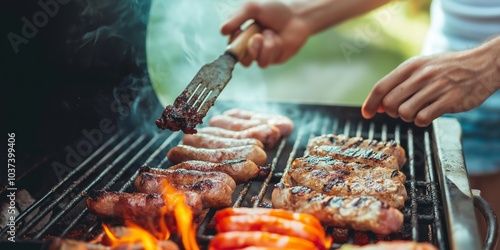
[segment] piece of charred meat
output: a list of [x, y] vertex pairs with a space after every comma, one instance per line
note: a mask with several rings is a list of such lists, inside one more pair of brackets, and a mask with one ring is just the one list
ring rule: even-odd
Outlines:
[[294, 128], [294, 124], [292, 120], [285, 116], [276, 114], [270, 114], [260, 113], [252, 111], [235, 108], [226, 111], [222, 114], [224, 115], [236, 118], [250, 120], [254, 121], [258, 121], [262, 123], [265, 123], [276, 126], [280, 131], [282, 136], [289, 136], [293, 132]]
[[360, 178], [381, 179], [390, 179], [404, 184], [406, 180], [406, 176], [402, 172], [398, 170], [394, 170], [382, 167], [373, 166], [356, 162], [349, 162], [335, 159], [330, 156], [325, 156], [307, 155], [303, 157], [297, 158], [293, 161], [292, 168], [311, 168], [321, 169], [329, 171], [335, 170], [336, 171], [345, 171], [350, 175], [356, 176]]
[[208, 172], [204, 172], [196, 170], [176, 169], [167, 169], [151, 168], [147, 166], [141, 166], [139, 173], [147, 172], [152, 174], [163, 175], [166, 179], [171, 185], [183, 185], [195, 183], [207, 179], [218, 180], [223, 182], [230, 186], [234, 191], [236, 184], [232, 177], [222, 172], [214, 172], [216, 171]]
[[[231, 206], [233, 189], [224, 182], [218, 180], [206, 179], [195, 183], [180, 185], [173, 185], [179, 193], [192, 192], [199, 194], [201, 196], [202, 202], [204, 208], [219, 208]], [[151, 194], [164, 192], [165, 182], [168, 182], [168, 178], [162, 175], [154, 174], [143, 172], [138, 175], [134, 181], [134, 187], [137, 192]]]
[[196, 160], [219, 163], [229, 160], [246, 159], [250, 160], [260, 166], [266, 165], [267, 159], [267, 154], [262, 148], [255, 146], [250, 145], [231, 148], [211, 149], [201, 148], [197, 148], [185, 145], [179, 145], [170, 149], [167, 154], [169, 161], [175, 164], [190, 160]]
[[262, 142], [256, 139], [252, 138], [244, 138], [240, 139], [220, 137], [218, 136], [207, 134], [200, 133], [198, 134], [191, 134], [193, 135], [188, 134], [184, 135], [182, 140], [184, 145], [187, 145], [199, 148], [228, 148], [249, 145], [254, 145], [264, 149], [264, 146]]
[[168, 105], [162, 113], [161, 117], [156, 120], [157, 127], [163, 130], [168, 129], [172, 131], [177, 131], [181, 130], [187, 134], [193, 134], [197, 132], [196, 128], [195, 130], [196, 125], [201, 124], [203, 119], [205, 115], [198, 113], [195, 109], [187, 108], [183, 106], [179, 105], [176, 106], [172, 105]]
[[369, 196], [346, 197], [332, 196], [318, 193], [309, 188], [301, 186], [286, 188], [282, 184], [278, 184], [273, 191], [272, 196], [272, 201], [273, 207], [278, 208], [285, 209], [296, 212], [305, 213], [313, 215], [320, 220], [323, 225], [328, 226], [350, 228], [362, 231], [371, 231], [377, 234], [388, 234], [396, 232], [400, 229], [403, 224], [403, 215], [399, 210], [376, 198]]
[[262, 142], [265, 148], [269, 149], [273, 148], [281, 136], [280, 130], [276, 126], [266, 124], [262, 124], [245, 130], [239, 131], [234, 131], [216, 127], [208, 127], [200, 128], [197, 132], [204, 134], [208, 134], [221, 137], [237, 139], [252, 138], [256, 139]]
[[323, 169], [305, 168], [295, 168], [289, 170], [288, 177], [288, 183], [294, 186], [304, 186], [310, 188], [315, 191], [326, 195], [347, 197], [352, 196], [372, 196], [377, 198], [396, 208], [402, 208], [407, 198], [407, 193], [404, 184], [398, 181], [394, 181], [390, 179], [362, 178], [355, 176], [344, 170], [336, 170], [328, 171]]
[[345, 161], [352, 162], [358, 162], [364, 164], [383, 167], [394, 170], [399, 170], [399, 166], [396, 157], [391, 155], [380, 153], [370, 150], [359, 148], [344, 148], [340, 146], [326, 145], [321, 145], [308, 148], [308, 152], [310, 155], [323, 156], [329, 156], [333, 158]]
[[389, 141], [379, 141], [375, 140], [365, 139], [361, 137], [349, 137], [342, 135], [326, 134], [311, 139], [308, 144], [308, 149], [311, 149], [317, 146], [334, 146], [340, 150], [344, 152], [349, 150], [354, 153], [353, 150], [362, 149], [358, 152], [361, 152], [367, 155], [372, 154], [377, 154], [381, 156], [386, 155], [394, 157], [397, 163], [399, 169], [405, 164], [406, 160], [406, 155], [405, 151], [397, 142], [393, 140]]
[[218, 163], [209, 162], [193, 160], [189, 161], [185, 161], [170, 167], [167, 169], [184, 169], [201, 171], [206, 172], [210, 172], [215, 171], [225, 173], [232, 177], [237, 184], [244, 183], [254, 178], [264, 178], [268, 176], [270, 171], [269, 166], [258, 166], [250, 160], [244, 159], [237, 160], [229, 160]]
[[[157, 217], [162, 215], [161, 211], [166, 207], [167, 214], [174, 214], [175, 204], [167, 204], [164, 199], [160, 194], [131, 193], [119, 192], [92, 191], [86, 201], [87, 208], [94, 214], [99, 217], [114, 218], [130, 218], [134, 219], [144, 217]], [[202, 203], [201, 196], [195, 192], [183, 192], [186, 204], [190, 207], [195, 215], [199, 214], [202, 209]]]

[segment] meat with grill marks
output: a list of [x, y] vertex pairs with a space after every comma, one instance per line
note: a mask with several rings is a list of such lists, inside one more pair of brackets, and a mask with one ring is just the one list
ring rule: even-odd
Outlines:
[[375, 197], [396, 208], [402, 208], [407, 198], [407, 193], [404, 185], [400, 182], [388, 179], [361, 178], [351, 175], [346, 170], [337, 170], [329, 171], [321, 169], [307, 168], [290, 169], [287, 180], [289, 184], [293, 186], [304, 186], [310, 188], [315, 191], [329, 195], [344, 196], [358, 196], [362, 195]]
[[232, 160], [224, 161], [220, 163], [216, 163], [201, 161], [191, 160], [193, 161], [185, 161], [175, 165], [168, 168], [171, 169], [179, 169], [179, 168], [191, 170], [196, 170], [206, 172], [210, 172], [214, 171], [221, 172], [225, 173], [232, 177], [237, 184], [243, 183], [249, 180], [257, 177], [262, 178], [268, 176], [270, 169], [268, 166], [258, 166], [250, 160], [244, 159], [240, 159], [238, 160]]
[[272, 125], [267, 124], [264, 124], [249, 128], [245, 130], [239, 131], [234, 131], [217, 127], [206, 127], [198, 129], [199, 134], [208, 134], [217, 136], [221, 137], [238, 139], [251, 138], [257, 139], [263, 143], [265, 148], [269, 149], [273, 148], [281, 136], [280, 130], [276, 127]]
[[230, 148], [212, 149], [201, 148], [197, 148], [185, 145], [179, 145], [170, 149], [167, 154], [169, 161], [175, 164], [190, 160], [196, 160], [220, 163], [221, 162], [229, 160], [243, 159], [247, 159], [252, 161], [258, 165], [261, 166], [265, 165], [267, 160], [267, 154], [262, 148], [252, 145], [243, 146]]
[[[174, 214], [175, 204], [167, 204], [162, 195], [158, 194], [133, 193], [117, 192], [109, 192], [100, 190], [90, 192], [89, 197], [86, 201], [87, 208], [94, 214], [99, 217], [114, 218], [133, 218], [133, 219], [147, 216], [152, 217], [161, 216], [162, 209], [166, 208], [167, 214]], [[183, 192], [186, 204], [190, 207], [195, 215], [201, 214], [202, 209], [202, 203], [201, 196], [194, 192]]]
[[196, 134], [185, 134], [182, 140], [184, 145], [187, 145], [199, 148], [228, 148], [249, 145], [254, 145], [264, 149], [264, 146], [262, 142], [256, 139], [252, 138], [240, 138], [242, 139], [220, 137], [218, 136], [207, 134], [200, 133]]
[[[311, 139], [308, 144], [308, 149], [312, 149], [316, 146], [334, 146], [339, 148], [339, 150], [344, 152], [349, 150], [353, 153], [355, 153], [351, 150], [359, 149], [363, 149], [357, 153], [363, 155], [371, 155], [375, 156], [375, 154], [380, 155], [380, 158], [385, 158], [385, 155], [392, 156], [386, 158], [395, 158], [396, 161], [399, 168], [398, 169], [402, 167], [406, 161], [406, 154], [404, 149], [397, 142], [393, 140], [389, 141], [379, 141], [371, 139], [365, 139], [361, 137], [349, 137], [342, 135], [326, 134]], [[389, 160], [383, 159], [383, 162], [387, 162]]]
[[392, 207], [388, 204], [372, 196], [354, 196], [350, 197], [330, 196], [316, 192], [309, 188], [300, 186], [285, 188], [283, 184], [277, 184], [272, 194], [272, 203], [274, 208], [279, 208], [297, 212], [310, 214], [318, 218], [323, 225], [328, 226], [350, 228], [362, 231], [371, 231], [377, 234], [388, 234], [396, 232], [400, 229], [403, 224], [404, 215], [397, 209]]
[[[195, 183], [179, 185], [171, 185], [176, 188], [177, 192], [194, 192], [200, 195], [201, 197], [204, 208], [219, 208], [231, 206], [233, 189], [223, 181], [209, 179], [205, 179]], [[162, 175], [154, 174], [143, 172], [138, 175], [134, 181], [134, 187], [137, 192], [152, 194], [153, 193], [164, 193], [165, 182], [168, 182], [168, 178]]]
[[145, 172], [164, 176], [168, 182], [172, 185], [182, 185], [195, 183], [207, 179], [218, 180], [223, 182], [230, 186], [234, 190], [236, 186], [235, 181], [228, 175], [224, 173], [220, 172], [204, 172], [195, 170], [177, 169], [167, 169], [151, 168], [147, 166], [141, 166], [139, 173]]
[[398, 170], [394, 170], [382, 167], [378, 167], [360, 163], [356, 162], [349, 162], [335, 159], [330, 156], [326, 156], [306, 155], [306, 156], [295, 159], [292, 165], [292, 168], [301, 168], [308, 167], [330, 171], [336, 170], [337, 171], [346, 171], [349, 175], [356, 176], [360, 178], [383, 179], [389, 179], [403, 183], [406, 181], [406, 177], [403, 173]]

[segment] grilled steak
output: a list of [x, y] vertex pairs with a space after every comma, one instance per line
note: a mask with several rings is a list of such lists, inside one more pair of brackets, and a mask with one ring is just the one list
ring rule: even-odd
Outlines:
[[301, 186], [286, 188], [281, 184], [277, 184], [272, 194], [272, 203], [274, 208], [280, 208], [313, 215], [320, 220], [323, 225], [338, 227], [345, 227], [363, 231], [372, 231], [378, 234], [389, 234], [398, 231], [402, 226], [404, 217], [400, 211], [390, 206], [386, 203], [376, 198], [369, 196], [346, 197], [332, 196], [318, 193], [309, 188]]
[[288, 177], [289, 183], [293, 186], [304, 186], [310, 188], [314, 191], [329, 195], [346, 197], [347, 196], [372, 196], [377, 198], [396, 208], [400, 208], [404, 207], [404, 203], [407, 198], [407, 193], [404, 185], [400, 182], [387, 179], [362, 178], [351, 175], [346, 170], [339, 170], [329, 171], [321, 169], [307, 168], [290, 169]]
[[340, 146], [326, 145], [321, 145], [308, 148], [308, 152], [310, 155], [323, 156], [330, 156], [333, 158], [350, 162], [358, 162], [364, 164], [383, 167], [395, 170], [399, 170], [399, 166], [396, 157], [391, 155], [376, 152], [370, 149], [354, 148], [344, 148]]
[[334, 146], [339, 147], [339, 150], [343, 152], [348, 151], [348, 149], [364, 149], [359, 153], [364, 154], [371, 154], [375, 153], [381, 155], [388, 155], [393, 156], [396, 160], [400, 169], [406, 161], [406, 154], [404, 149], [396, 142], [392, 140], [387, 142], [385, 141], [381, 141], [366, 139], [359, 137], [349, 137], [342, 135], [325, 134], [311, 139], [308, 144], [308, 148], [309, 150], [317, 146]]
[[292, 165], [292, 168], [310, 168], [321, 169], [329, 171], [343, 171], [349, 175], [356, 176], [360, 178], [383, 179], [389, 179], [403, 183], [406, 181], [406, 177], [403, 173], [398, 170], [392, 170], [387, 168], [381, 167], [375, 167], [370, 165], [354, 162], [349, 162], [335, 159], [330, 156], [326, 156], [306, 155], [306, 156], [295, 159]]

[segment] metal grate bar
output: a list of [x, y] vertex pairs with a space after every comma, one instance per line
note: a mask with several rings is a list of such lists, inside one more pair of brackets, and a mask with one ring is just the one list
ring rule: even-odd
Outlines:
[[[114, 185], [129, 168], [134, 164], [131, 163], [135, 163], [137, 159], [141, 156], [160, 138], [160, 134], [156, 134], [134, 157], [130, 160], [128, 161], [126, 165], [121, 168], [119, 172], [115, 174], [113, 178], [102, 188], [100, 189], [106, 191], [110, 189], [112, 185]], [[62, 237], [65, 237], [70, 230], [71, 229], [76, 225], [79, 220], [89, 212], [86, 206], [69, 225], [65, 229], [62, 233]]]
[[251, 180], [249, 181], [243, 185], [242, 189], [239, 194], [233, 206], [234, 207], [240, 207], [250, 188], [253, 182]]
[[434, 221], [433, 230], [436, 234], [436, 239], [433, 241], [439, 245], [439, 249], [445, 249], [445, 240], [444, 242], [445, 237], [443, 234], [444, 230], [444, 226], [442, 223], [442, 219], [440, 215], [439, 207], [440, 205], [440, 201], [438, 195], [438, 189], [436, 186], [437, 180], [434, 172], [432, 167], [433, 165], [431, 144], [430, 135], [428, 131], [424, 131], [425, 152], [426, 156], [425, 160], [425, 164], [427, 172], [427, 176], [429, 179], [429, 184], [430, 188], [433, 207]]
[[[118, 165], [119, 162], [128, 155], [131, 151], [142, 143], [146, 137], [145, 135], [141, 135], [135, 142], [122, 153], [110, 164], [89, 184], [80, 192], [85, 195], [91, 188], [106, 176], [108, 172], [112, 170], [114, 166]], [[66, 207], [50, 220], [48, 224], [33, 237], [34, 239], [38, 239], [57, 221], [80, 201], [86, 196], [82, 195], [78, 195], [70, 201]]]
[[62, 199], [66, 198], [75, 188], [79, 187], [80, 183], [93, 173], [100, 166], [109, 158], [114, 154], [133, 137], [135, 133], [128, 136], [124, 139], [114, 148], [103, 157], [78, 179], [72, 183], [72, 185], [67, 189], [57, 198], [33, 218], [18, 232], [18, 235], [22, 235], [30, 228], [35, 225], [58, 204], [60, 203]]
[[[56, 190], [68, 181], [74, 175], [81, 170], [92, 160], [98, 155], [100, 154], [120, 136], [123, 132], [122, 130], [110, 138], [107, 142], [100, 147], [91, 155], [64, 178], [47, 192], [45, 195], [34, 203], [18, 216], [17, 216], [15, 221], [16, 225], [28, 215], [40, 206], [44, 202], [53, 194], [54, 194]], [[6, 233], [9, 227], [5, 227], [0, 233], [2, 236]]]
[[414, 144], [413, 131], [410, 127], [407, 132], [408, 140], [408, 152], [409, 158], [408, 164], [410, 175], [410, 202], [411, 218], [412, 238], [417, 241], [419, 238], [417, 208], [417, 196], [415, 182], [415, 163]]
[[302, 126], [299, 130], [293, 146], [288, 158], [286, 166], [283, 172], [282, 179], [281, 177], [280, 183], [284, 183], [286, 179], [290, 168], [291, 168], [293, 160], [294, 160], [296, 153], [297, 150], [300, 145], [300, 142], [304, 133], [304, 126]]

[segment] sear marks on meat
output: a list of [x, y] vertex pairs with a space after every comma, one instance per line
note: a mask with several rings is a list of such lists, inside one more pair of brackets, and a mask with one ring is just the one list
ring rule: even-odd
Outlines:
[[385, 155], [391, 156], [395, 158], [398, 166], [400, 168], [405, 164], [406, 160], [406, 155], [405, 151], [397, 142], [393, 140], [389, 141], [379, 141], [375, 140], [365, 139], [361, 137], [349, 137], [342, 135], [326, 134], [311, 139], [308, 144], [308, 149], [311, 149], [317, 146], [334, 146], [339, 147], [339, 151], [346, 151], [349, 149], [363, 149], [359, 151], [365, 153], [372, 152], [377, 155], [381, 158]]
[[[219, 208], [231, 206], [233, 189], [229, 185], [219, 180], [205, 179], [198, 182], [189, 184], [173, 185], [176, 188], [177, 192], [183, 193], [188, 192], [193, 192], [199, 194], [201, 197], [204, 208]], [[163, 193], [164, 189], [163, 188], [166, 181], [168, 184], [168, 178], [162, 175], [161, 175], [144, 172], [138, 175], [134, 181], [134, 187], [138, 192], [150, 194], [157, 193]]]
[[172, 131], [177, 131], [182, 130], [186, 134], [193, 134], [197, 132], [196, 128], [195, 130], [196, 125], [201, 124], [205, 114], [200, 114], [195, 110], [190, 108], [183, 105], [179, 107], [171, 105], [167, 105], [160, 118], [156, 120], [157, 127], [163, 130], [168, 129]]
[[274, 207], [289, 210], [295, 212], [305, 213], [313, 215], [320, 220], [323, 225], [327, 226], [342, 227], [346, 227], [361, 231], [372, 231], [378, 234], [388, 234], [396, 232], [400, 229], [403, 223], [404, 216], [399, 210], [392, 207], [386, 203], [374, 197], [368, 196], [347, 197], [331, 196], [316, 192], [309, 188], [301, 186], [286, 188], [282, 184], [278, 184], [273, 191], [272, 196], [272, 202]]
[[194, 183], [207, 179], [218, 180], [223, 182], [230, 186], [233, 190], [236, 188], [236, 184], [234, 180], [228, 175], [224, 173], [220, 172], [204, 172], [195, 170], [179, 169], [168, 169], [150, 168], [147, 166], [141, 166], [139, 173], [147, 172], [152, 174], [163, 175], [170, 184], [175, 185], [182, 185]]
[[175, 164], [190, 160], [196, 160], [219, 163], [229, 160], [243, 159], [247, 159], [252, 161], [259, 166], [263, 166], [267, 161], [267, 155], [265, 151], [261, 148], [253, 145], [242, 146], [231, 148], [212, 149], [200, 148], [196, 148], [191, 146], [183, 145], [179, 145], [170, 149], [167, 154], [169, 161]]
[[375, 166], [379, 166], [395, 170], [399, 170], [399, 166], [397, 160], [394, 156], [386, 154], [376, 152], [370, 149], [354, 148], [344, 148], [340, 146], [326, 145], [320, 145], [308, 149], [309, 155], [326, 156], [330, 156], [337, 159], [352, 162], [358, 162], [369, 165]]
[[292, 165], [292, 168], [310, 168], [321, 169], [329, 171], [344, 171], [350, 175], [359, 177], [360, 178], [385, 179], [390, 179], [404, 184], [406, 177], [403, 173], [398, 170], [394, 170], [382, 167], [373, 166], [356, 162], [351, 162], [340, 160], [335, 159], [330, 156], [326, 156], [306, 155], [306, 156], [295, 159]]
[[377, 198], [396, 208], [402, 208], [407, 198], [407, 193], [404, 185], [400, 182], [389, 179], [359, 178], [344, 170], [336, 170], [328, 171], [323, 169], [305, 168], [296, 168], [289, 171], [289, 183], [295, 186], [304, 186], [310, 188], [315, 191], [328, 195], [345, 197], [348, 196], [372, 196]]
[[183, 144], [199, 148], [226, 148], [242, 146], [249, 145], [254, 145], [264, 149], [264, 146], [262, 142], [256, 139], [252, 138], [244, 138], [240, 139], [230, 138], [221, 137], [208, 134], [198, 133], [199, 134], [188, 135], [184, 135], [183, 139]]
[[[165, 206], [168, 214], [173, 214], [174, 210], [174, 204], [166, 204], [164, 198], [159, 194], [132, 193], [99, 191], [92, 191], [86, 201], [87, 208], [94, 214], [99, 217], [114, 218], [129, 218], [154, 217], [161, 216], [161, 211]], [[190, 207], [195, 215], [199, 214], [202, 210], [202, 203], [201, 196], [194, 192], [184, 192], [186, 204]]]
[[270, 171], [270, 167], [260, 167], [250, 160], [244, 159], [240, 159], [236, 160], [230, 160], [224, 161], [220, 163], [215, 163], [195, 160], [185, 161], [170, 167], [167, 169], [181, 169], [194, 170], [206, 172], [210, 172], [215, 171], [225, 173], [232, 177], [237, 184], [244, 183], [251, 179], [258, 177], [259, 178], [264, 178], [268, 176]]

